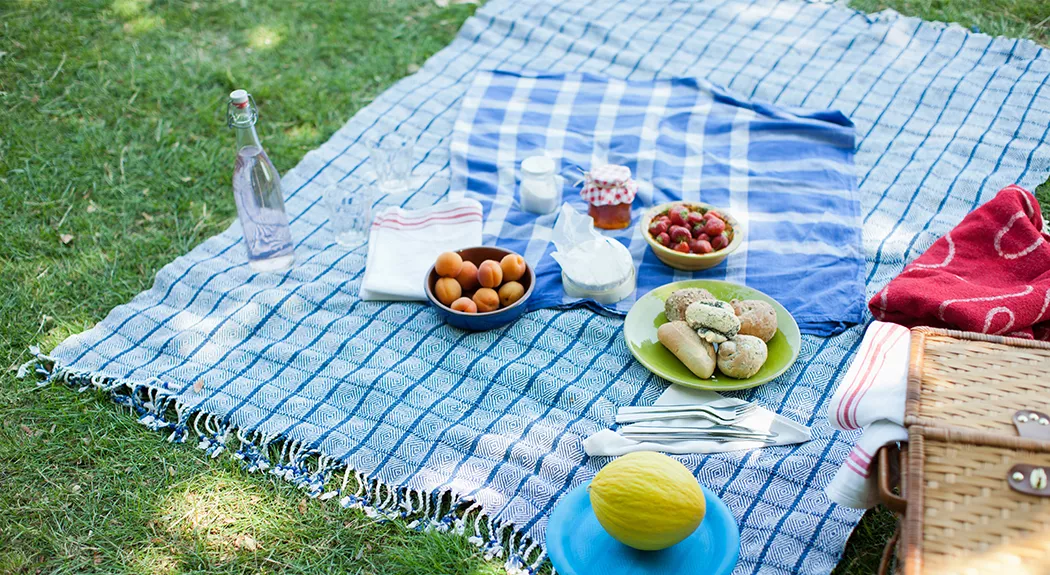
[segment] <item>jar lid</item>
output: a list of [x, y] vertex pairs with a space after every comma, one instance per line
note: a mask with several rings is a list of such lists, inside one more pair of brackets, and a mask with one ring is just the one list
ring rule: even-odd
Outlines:
[[601, 187], [610, 188], [624, 185], [631, 180], [631, 170], [627, 166], [619, 165], [609, 164], [593, 168], [587, 175], [589, 182]]
[[610, 187], [600, 186], [593, 182], [588, 182], [581, 191], [581, 197], [590, 204], [596, 206], [614, 205], [626, 203], [628, 204], [633, 203], [637, 190], [637, 183], [633, 180], [629, 179], [621, 185]]
[[538, 155], [526, 158], [522, 161], [521, 166], [522, 171], [530, 175], [540, 176], [555, 172], [555, 164], [552, 159], [544, 155]]

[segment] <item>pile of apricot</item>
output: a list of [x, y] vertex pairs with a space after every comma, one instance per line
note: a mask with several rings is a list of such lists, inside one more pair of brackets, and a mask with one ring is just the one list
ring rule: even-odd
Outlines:
[[513, 304], [523, 297], [525, 291], [524, 286], [518, 281], [527, 273], [526, 263], [520, 255], [510, 254], [503, 257], [501, 261], [485, 260], [479, 265], [466, 261], [456, 252], [445, 252], [438, 256], [435, 265], [435, 270], [440, 277], [435, 284], [433, 291], [436, 298], [443, 304], [456, 311], [467, 313], [480, 313], [491, 312]]

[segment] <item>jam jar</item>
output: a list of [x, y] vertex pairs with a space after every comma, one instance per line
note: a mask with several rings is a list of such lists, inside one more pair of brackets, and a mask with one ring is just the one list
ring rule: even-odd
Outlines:
[[584, 186], [581, 192], [582, 198], [589, 203], [589, 214], [593, 219], [595, 227], [610, 230], [627, 228], [631, 221], [631, 207], [637, 191], [637, 184], [631, 177], [631, 170], [626, 166], [610, 164], [596, 167], [584, 175]]

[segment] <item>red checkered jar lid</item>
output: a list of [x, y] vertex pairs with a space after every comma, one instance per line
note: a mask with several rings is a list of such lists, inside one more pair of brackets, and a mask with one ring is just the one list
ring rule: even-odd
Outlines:
[[596, 167], [585, 174], [584, 186], [581, 192], [581, 197], [591, 205], [600, 206], [632, 203], [637, 192], [637, 184], [631, 177], [631, 170], [626, 166], [610, 164]]

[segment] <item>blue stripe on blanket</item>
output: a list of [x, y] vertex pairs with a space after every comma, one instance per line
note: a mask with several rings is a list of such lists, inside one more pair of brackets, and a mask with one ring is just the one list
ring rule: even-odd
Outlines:
[[[301, 485], [312, 495], [338, 493], [343, 505], [420, 518], [419, 527], [464, 528], [438, 501], [450, 495], [484, 526], [478, 534], [465, 524], [471, 539], [515, 568], [540, 558], [547, 516], [563, 495], [607, 463], [584, 455], [581, 439], [611, 424], [617, 406], [653, 403], [664, 385], [633, 361], [623, 342], [622, 320], [581, 309], [533, 311], [511, 327], [469, 335], [447, 327], [421, 304], [362, 302], [358, 297], [366, 250], [343, 250], [333, 242], [320, 192], [331, 179], [370, 186], [365, 139], [400, 130], [419, 136], [415, 171], [426, 181], [417, 192], [380, 202], [421, 208], [443, 200], [449, 187], [449, 146], [461, 102], [477, 70], [545, 70], [563, 74], [586, 73], [634, 81], [700, 76], [745, 100], [770, 101], [780, 108], [841, 109], [857, 125], [857, 160], [868, 295], [875, 293], [911, 259], [1006, 183], [1038, 186], [1050, 166], [1050, 55], [1031, 42], [984, 36], [886, 13], [871, 17], [830, 4], [745, 0], [702, 2], [610, 0], [492, 0], [467, 21], [454, 43], [385, 92], [282, 178], [296, 246], [297, 266], [283, 274], [253, 274], [247, 265], [237, 224], [161, 269], [152, 288], [114, 310], [94, 328], [65, 341], [52, 351], [54, 378], [112, 389], [115, 398], [139, 412], [143, 423], [181, 441], [196, 427], [200, 446], [212, 453], [228, 448], [252, 470], [266, 470]], [[860, 327], [832, 337], [804, 336], [799, 360], [783, 378], [741, 395], [813, 427], [814, 441], [796, 446], [677, 458], [726, 501], [741, 527], [741, 559], [734, 575], [762, 573], [816, 575], [831, 571], [861, 513], [831, 504], [821, 491], [849, 452], [853, 437], [830, 429], [823, 416], [831, 393], [860, 342]], [[751, 133], [770, 163], [779, 162], [777, 134]], [[824, 214], [798, 199], [788, 211], [797, 220]], [[360, 483], [341, 491], [344, 464]], [[646, 255], [641, 271], [659, 265]], [[791, 165], [763, 169], [789, 173]]]
[[558, 212], [539, 216], [522, 211], [517, 191], [522, 159], [542, 153], [556, 160], [564, 183], [563, 197], [580, 212], [588, 210], [575, 184], [589, 167], [608, 162], [630, 167], [640, 187], [632, 211], [635, 225], [651, 206], [677, 200], [702, 201], [729, 210], [747, 230], [743, 246], [724, 264], [702, 272], [682, 272], [660, 264], [647, 248], [639, 225], [608, 233], [630, 249], [640, 273], [636, 292], [610, 308], [625, 313], [642, 294], [669, 282], [691, 278], [725, 279], [749, 285], [777, 299], [791, 311], [805, 334], [830, 335], [862, 321], [865, 306], [860, 211], [853, 163], [854, 125], [839, 112], [790, 110], [737, 99], [721, 89], [695, 78], [625, 81], [589, 74], [556, 75], [495, 71], [477, 73], [462, 103], [451, 145], [452, 190], [481, 200], [485, 210], [485, 241], [523, 254], [536, 271], [538, 284], [529, 302], [531, 310], [573, 303], [563, 292], [559, 265], [549, 256], [555, 247], [549, 242]]

